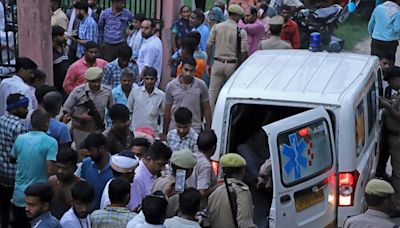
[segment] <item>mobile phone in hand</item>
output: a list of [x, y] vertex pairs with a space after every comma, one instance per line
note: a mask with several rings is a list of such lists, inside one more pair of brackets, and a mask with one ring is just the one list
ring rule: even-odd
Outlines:
[[182, 169], [177, 169], [176, 174], [175, 191], [179, 193], [182, 193], [184, 191], [185, 185], [186, 174], [186, 170]]

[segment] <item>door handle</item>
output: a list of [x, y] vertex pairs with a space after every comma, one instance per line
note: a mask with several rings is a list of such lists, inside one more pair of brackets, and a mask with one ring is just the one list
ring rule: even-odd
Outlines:
[[290, 195], [285, 195], [281, 197], [280, 196], [280, 201], [281, 203], [285, 203], [291, 200], [291, 199]]

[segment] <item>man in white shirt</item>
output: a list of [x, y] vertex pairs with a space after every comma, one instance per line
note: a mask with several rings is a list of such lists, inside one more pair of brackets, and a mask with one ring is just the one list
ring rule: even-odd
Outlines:
[[[115, 178], [122, 176], [124, 178], [130, 183], [132, 184], [134, 176], [134, 172], [139, 163], [139, 162], [134, 156], [131, 151], [123, 151], [118, 154], [112, 156], [111, 159], [110, 166], [111, 166], [114, 177], [114, 178], [108, 181], [103, 191], [100, 204], [100, 209], [103, 209], [107, 207], [111, 202], [109, 196], [109, 185], [111, 181]], [[130, 208], [128, 209], [132, 209], [134, 208]], [[131, 190], [132, 192], [132, 187]]]
[[6, 100], [9, 94], [16, 93], [22, 94], [29, 99], [29, 103], [28, 110], [33, 110], [37, 108], [34, 104], [36, 98], [33, 90], [30, 88], [29, 83], [33, 81], [34, 77], [34, 72], [37, 68], [37, 64], [30, 59], [25, 57], [22, 57], [16, 60], [16, 74], [10, 78], [5, 79], [1, 81], [0, 86], [0, 116], [4, 115], [6, 111]]
[[133, 89], [130, 93], [126, 104], [129, 110], [132, 114], [131, 123], [131, 129], [134, 133], [137, 128], [146, 127], [150, 128], [155, 132], [157, 137], [159, 130], [159, 125], [158, 121], [162, 119], [163, 116], [165, 103], [164, 102], [165, 97], [165, 93], [159, 89], [155, 87], [157, 80], [157, 70], [152, 67], [148, 67], [144, 70], [143, 77], [144, 85], [138, 88]]
[[92, 202], [94, 198], [95, 190], [88, 182], [80, 180], [71, 190], [72, 202], [72, 206], [63, 216], [60, 221], [61, 225], [65, 228], [76, 227], [87, 228], [91, 228], [89, 216], [92, 208]]
[[171, 218], [165, 220], [164, 225], [168, 228], [182, 227], [189, 228], [200, 228], [200, 226], [196, 219], [196, 215], [199, 210], [201, 198], [201, 195], [199, 191], [193, 188], [185, 189], [183, 193], [179, 194], [179, 209], [182, 214], [181, 216], [175, 216]]
[[159, 37], [155, 35], [156, 25], [154, 21], [150, 19], [146, 19], [142, 22], [141, 27], [142, 36], [144, 40], [140, 49], [138, 58], [137, 62], [139, 69], [140, 74], [140, 78], [143, 79], [144, 75], [145, 69], [149, 67], [154, 67], [157, 71], [158, 85], [161, 79], [162, 63], [162, 43]]

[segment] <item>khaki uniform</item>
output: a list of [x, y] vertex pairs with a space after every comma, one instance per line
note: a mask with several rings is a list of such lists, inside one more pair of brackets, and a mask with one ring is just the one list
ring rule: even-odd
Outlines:
[[[400, 211], [400, 127], [400, 123], [396, 123], [399, 122], [391, 116], [390, 113], [384, 112], [384, 120], [385, 128], [388, 132], [388, 142], [390, 150], [391, 155], [392, 175], [391, 179], [391, 183], [395, 191], [391, 198], [391, 205], [392, 209], [396, 211]], [[398, 96], [393, 103], [393, 107], [397, 110], [400, 111], [400, 96]]]
[[[102, 85], [98, 91], [94, 93], [90, 90], [88, 83], [82, 85], [75, 88], [70, 94], [64, 104], [64, 107], [70, 110], [75, 110], [76, 113], [83, 113], [89, 110], [87, 106], [84, 103], [90, 98], [93, 102], [101, 118], [104, 120], [104, 117], [106, 108], [110, 109], [114, 104], [111, 91], [111, 87]], [[91, 132], [97, 132], [101, 133], [99, 128], [98, 129], [94, 120], [90, 121], [86, 123], [82, 123], [76, 119], [72, 119], [72, 131], [75, 144], [78, 149], [81, 144]]]
[[264, 50], [281, 49], [292, 49], [292, 48], [291, 44], [280, 39], [280, 38], [281, 37], [272, 35], [269, 39], [261, 41], [259, 46], [259, 50]]
[[[210, 195], [208, 200], [209, 212], [209, 216], [211, 228], [235, 227], [229, 200], [226, 187], [225, 185], [221, 185]], [[253, 216], [253, 205], [252, 200], [251, 193], [248, 186], [243, 182], [239, 180], [231, 178], [228, 178], [228, 182], [232, 184], [235, 194], [236, 192], [237, 212], [237, 221], [239, 228], [243, 228], [256, 227], [252, 220]]]
[[[168, 204], [166, 218], [171, 218], [178, 214], [179, 206], [179, 194], [175, 194], [167, 199], [168, 200]], [[164, 177], [160, 177], [155, 181], [151, 192], [159, 191], [163, 191], [164, 193], [164, 188], [169, 184], [173, 182], [175, 182], [175, 177], [171, 176], [162, 176]]]
[[390, 221], [390, 217], [386, 213], [376, 210], [372, 209], [368, 209], [365, 213], [355, 216], [354, 216], [350, 218], [345, 221], [344, 228], [378, 228], [376, 227], [383, 228], [394, 228], [395, 224], [394, 223]]
[[[217, 97], [219, 93], [222, 83], [228, 79], [234, 72], [236, 67], [237, 59], [236, 49], [237, 43], [237, 32], [238, 24], [234, 21], [228, 18], [226, 21], [215, 25], [212, 27], [208, 41], [208, 46], [215, 46], [215, 58], [212, 67], [210, 79], [209, 93], [211, 109], [213, 111]], [[247, 33], [242, 29], [240, 30], [241, 44], [241, 53], [246, 52], [248, 48], [247, 41]]]

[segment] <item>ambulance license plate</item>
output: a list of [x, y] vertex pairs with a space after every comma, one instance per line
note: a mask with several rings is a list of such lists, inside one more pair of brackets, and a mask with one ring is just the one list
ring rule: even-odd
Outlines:
[[308, 192], [304, 194], [298, 195], [300, 196], [295, 196], [295, 203], [296, 211], [299, 212], [303, 210], [321, 202], [324, 201], [324, 191], [322, 190], [319, 191], [315, 193], [313, 192]]

